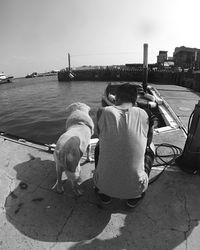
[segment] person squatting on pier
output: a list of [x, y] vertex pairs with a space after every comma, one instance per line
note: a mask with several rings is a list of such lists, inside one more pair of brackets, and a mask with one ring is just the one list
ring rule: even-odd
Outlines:
[[104, 204], [109, 204], [113, 198], [125, 199], [128, 206], [132, 208], [136, 206], [142, 199], [148, 186], [148, 181], [154, 158], [154, 146], [152, 142], [153, 132], [153, 117], [150, 111], [139, 108], [136, 104], [137, 94], [137, 87], [128, 83], [119, 86], [117, 92], [115, 106], [110, 106], [99, 109], [97, 113], [97, 129], [99, 136], [99, 143], [95, 149], [95, 169], [93, 178], [95, 186], [95, 191], [96, 193]]

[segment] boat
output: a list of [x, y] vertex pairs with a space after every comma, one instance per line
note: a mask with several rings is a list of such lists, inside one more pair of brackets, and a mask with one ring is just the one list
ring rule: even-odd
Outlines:
[[7, 76], [3, 73], [0, 73], [0, 84], [7, 83], [13, 82], [12, 81], [13, 76]]
[[[143, 108], [148, 108], [151, 110], [156, 109], [158, 104], [157, 103], [155, 97], [150, 93], [148, 93], [148, 88], [146, 93], [144, 90], [142, 84], [138, 83], [131, 83], [129, 84], [133, 85], [137, 87], [138, 94], [137, 103], [136, 103], [138, 107]], [[103, 107], [113, 105], [115, 105], [115, 98], [117, 90], [120, 85], [125, 84], [122, 82], [109, 82], [107, 86], [102, 97], [102, 101], [101, 99], [102, 105]]]
[[[164, 118], [163, 109], [163, 108], [159, 106], [163, 106], [162, 100], [158, 97], [157, 97], [153, 91], [151, 86], [147, 86], [147, 88], [146, 92], [144, 91], [143, 84], [141, 83], [136, 83], [132, 82], [134, 83], [129, 83], [136, 86], [137, 88], [138, 94], [136, 102], [136, 106], [140, 107], [141, 108], [147, 110], [147, 109], [151, 111], [153, 119], [154, 119], [154, 127], [155, 131], [159, 131], [164, 127], [166, 127], [169, 122], [167, 121], [166, 123], [166, 118]], [[111, 105], [115, 105], [115, 100], [116, 92], [119, 86], [125, 83], [126, 82], [110, 82], [105, 89], [104, 93], [103, 93], [101, 101], [102, 107], [111, 106]]]
[[33, 78], [38, 76], [38, 73], [36, 72], [32, 72], [34, 73], [28, 74], [24, 77], [26, 78]]

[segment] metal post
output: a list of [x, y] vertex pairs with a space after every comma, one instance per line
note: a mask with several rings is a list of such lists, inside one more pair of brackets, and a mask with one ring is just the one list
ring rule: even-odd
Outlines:
[[70, 54], [68, 52], [68, 67], [69, 73], [71, 71], [70, 58]]
[[143, 53], [143, 88], [146, 93], [147, 88], [148, 76], [148, 45], [146, 42], [143, 46], [143, 50], [144, 48]]

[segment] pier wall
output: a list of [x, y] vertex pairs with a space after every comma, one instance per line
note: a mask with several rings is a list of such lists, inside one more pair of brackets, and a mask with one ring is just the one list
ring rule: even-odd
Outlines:
[[189, 88], [194, 90], [200, 92], [200, 73], [185, 72], [181, 72], [163, 71], [157, 71], [153, 72], [149, 72], [148, 82], [153, 83], [164, 84], [168, 84], [177, 85]]
[[189, 88], [195, 91], [200, 92], [200, 73], [196, 73], [182, 72], [178, 72], [180, 73], [176, 73], [172, 78], [172, 84], [173, 84]]
[[[88, 70], [77, 70], [73, 71], [74, 76], [73, 81], [136, 81], [143, 82], [143, 69], [134, 70], [136, 69], [94, 69]], [[148, 70], [148, 82], [151, 83], [179, 85], [185, 87], [192, 89], [196, 91], [200, 92], [200, 73], [184, 72], [176, 72], [168, 70]], [[58, 81], [69, 81], [68, 72], [63, 70], [58, 73]]]

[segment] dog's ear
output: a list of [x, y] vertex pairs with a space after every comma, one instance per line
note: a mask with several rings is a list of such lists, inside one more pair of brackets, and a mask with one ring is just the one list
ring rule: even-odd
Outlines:
[[67, 117], [71, 115], [71, 113], [73, 113], [76, 109], [77, 111], [77, 103], [74, 103], [70, 104], [68, 107], [67, 105], [66, 111]]
[[66, 110], [67, 116], [67, 117], [73, 112], [77, 110], [83, 111], [84, 112], [89, 113], [90, 109], [90, 107], [84, 103], [76, 102], [78, 103], [72, 103], [71, 105], [67, 106]]
[[87, 105], [83, 103], [79, 103], [79, 106], [80, 110], [86, 113], [90, 113], [89, 112], [91, 108]]

